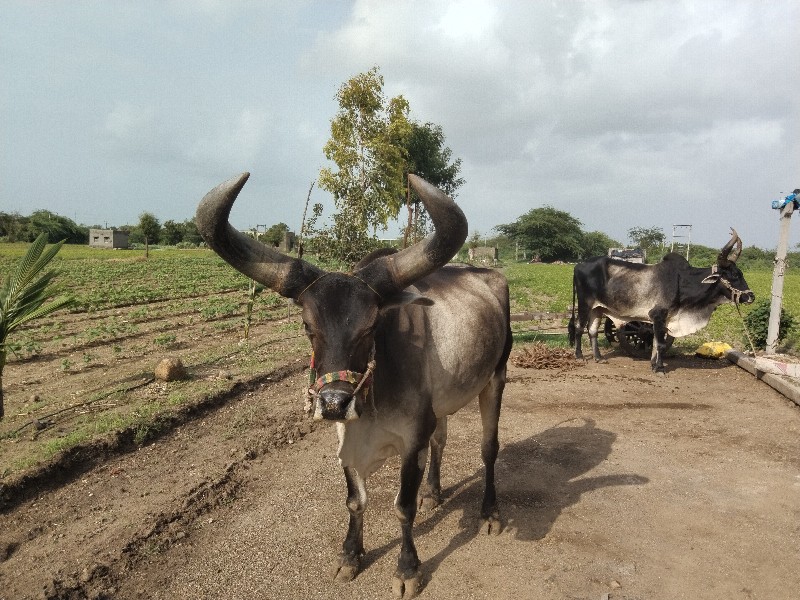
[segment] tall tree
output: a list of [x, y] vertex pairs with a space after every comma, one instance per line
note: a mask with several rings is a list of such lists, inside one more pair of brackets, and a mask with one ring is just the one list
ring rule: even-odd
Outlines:
[[161, 230], [161, 226], [157, 218], [152, 213], [147, 212], [140, 214], [138, 227], [144, 237], [146, 250], [146, 257], [149, 257], [149, 244], [158, 242]]
[[34, 241], [39, 235], [43, 233], [47, 235], [49, 239], [63, 239], [69, 244], [85, 244], [88, 240], [88, 228], [78, 225], [70, 219], [56, 214], [46, 210], [37, 210], [30, 215], [25, 226], [25, 232], [22, 237], [27, 241]]
[[665, 244], [666, 238], [662, 228], [658, 227], [651, 227], [647, 228], [638, 226], [628, 230], [628, 238], [632, 243], [646, 251], [648, 258], [652, 256], [655, 257], [658, 252]]
[[550, 206], [533, 209], [520, 217], [517, 221], [513, 223], [495, 226], [496, 230], [514, 239], [524, 246], [534, 257], [538, 256], [543, 261], [552, 261], [556, 260], [575, 261], [581, 257], [583, 246], [583, 236], [582, 225], [580, 221], [565, 211], [558, 210]]
[[[451, 162], [452, 152], [445, 144], [444, 134], [441, 126], [430, 123], [420, 124], [412, 121], [410, 134], [407, 139], [407, 152], [408, 160], [407, 171], [418, 175], [441, 189], [455, 199], [457, 189], [465, 182], [460, 176], [461, 158]], [[415, 240], [426, 233], [427, 227], [419, 199], [413, 194], [406, 182], [408, 214], [408, 222], [404, 232], [404, 247], [410, 237]]]
[[15, 242], [19, 240], [24, 229], [24, 218], [18, 213], [10, 213], [0, 212], [0, 238], [5, 239], [2, 241]]
[[202, 237], [199, 233], [194, 219], [190, 219], [183, 222], [181, 226], [182, 228], [182, 241], [188, 243], [198, 245], [204, 242], [203, 241]]
[[[385, 230], [390, 219], [396, 218], [405, 198], [404, 175], [407, 157], [407, 141], [411, 131], [408, 102], [400, 95], [387, 101], [383, 92], [384, 79], [376, 66], [367, 72], [357, 75], [341, 86], [336, 95], [340, 110], [331, 123], [331, 137], [324, 147], [325, 156], [337, 165], [337, 170], [322, 168], [319, 178], [320, 187], [332, 194], [336, 209], [331, 230], [316, 231], [328, 239], [331, 258], [353, 264], [375, 245], [375, 234], [378, 228]], [[322, 211], [320, 205], [315, 205], [310, 222], [312, 230]]]
[[284, 239], [285, 233], [289, 231], [288, 225], [282, 222], [280, 222], [269, 227], [264, 234], [259, 235], [259, 240], [264, 243], [276, 247], [278, 247]]
[[177, 223], [173, 220], [168, 220], [163, 223], [160, 238], [163, 244], [173, 246], [183, 241], [183, 228], [181, 224]]
[[606, 256], [610, 248], [619, 248], [621, 244], [604, 233], [597, 231], [584, 233], [582, 247], [581, 259], [584, 259], [596, 256]]

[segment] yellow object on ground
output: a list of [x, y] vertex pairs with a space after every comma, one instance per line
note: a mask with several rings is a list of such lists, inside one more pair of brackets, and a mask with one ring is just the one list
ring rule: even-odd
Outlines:
[[733, 348], [728, 344], [723, 342], [708, 342], [703, 344], [697, 349], [696, 354], [699, 356], [709, 358], [720, 358], [725, 356], [726, 352]]

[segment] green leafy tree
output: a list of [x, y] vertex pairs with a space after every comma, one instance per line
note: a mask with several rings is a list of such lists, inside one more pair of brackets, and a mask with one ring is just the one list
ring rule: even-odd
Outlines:
[[533, 257], [537, 256], [543, 261], [548, 262], [557, 260], [568, 261], [574, 261], [579, 259], [582, 253], [584, 236], [581, 222], [567, 212], [556, 209], [550, 206], [533, 209], [520, 217], [516, 222], [494, 227], [497, 231], [510, 237], [524, 246]]
[[182, 223], [182, 241], [187, 244], [200, 245], [203, 241], [202, 237], [199, 233], [196, 224], [192, 218]]
[[[406, 172], [414, 173], [441, 189], [455, 199], [457, 189], [465, 182], [460, 176], [461, 159], [452, 160], [452, 150], [445, 145], [444, 133], [441, 126], [430, 123], [420, 124], [412, 121], [410, 134], [406, 141], [407, 160], [408, 162]], [[415, 241], [427, 233], [428, 225], [418, 197], [407, 188], [408, 196], [408, 222], [404, 231], [404, 247], [410, 237]]]
[[15, 242], [19, 240], [21, 232], [24, 230], [24, 226], [21, 215], [17, 213], [10, 213], [0, 212], [0, 237], [9, 242]]
[[2, 375], [10, 349], [8, 337], [16, 328], [32, 320], [43, 317], [72, 304], [74, 300], [70, 297], [52, 298], [59, 292], [51, 283], [57, 272], [52, 270], [40, 275], [59, 251], [64, 240], [47, 248], [47, 235], [43, 233], [36, 238], [13, 272], [5, 277], [0, 288], [0, 420], [4, 415], [4, 404], [2, 382]]
[[603, 232], [595, 231], [593, 232], [584, 233], [582, 245], [581, 259], [585, 259], [597, 256], [607, 256], [609, 248], [617, 248], [621, 246], [619, 242], [611, 238]]
[[264, 243], [276, 247], [278, 247], [283, 240], [285, 233], [289, 231], [289, 227], [285, 223], [281, 222], [280, 223], [273, 225], [264, 233], [259, 236], [259, 240]]
[[336, 209], [329, 229], [316, 229], [316, 224], [322, 213], [322, 207], [318, 204], [313, 207], [308, 229], [315, 232], [321, 239], [315, 245], [318, 249], [326, 249], [327, 259], [352, 264], [377, 245], [376, 230], [386, 228], [389, 220], [396, 218], [405, 198], [404, 174], [407, 163], [407, 141], [411, 131], [408, 102], [400, 95], [387, 101], [383, 92], [384, 79], [376, 66], [369, 71], [355, 76], [341, 86], [336, 95], [340, 110], [331, 123], [331, 137], [324, 147], [325, 156], [337, 165], [337, 170], [322, 168], [319, 178], [320, 187], [332, 194]]
[[479, 231], [474, 231], [469, 237], [467, 241], [467, 248], [474, 249], [480, 246], [482, 241], [483, 237]]
[[648, 228], [642, 227], [634, 227], [628, 230], [628, 238], [634, 245], [646, 251], [648, 260], [652, 258], [660, 257], [660, 251], [666, 242], [666, 238], [662, 228], [658, 227], [652, 227]]
[[152, 213], [147, 212], [140, 214], [138, 228], [145, 239], [146, 257], [149, 257], [149, 243], [158, 243], [161, 230], [161, 225], [157, 218]]
[[160, 241], [166, 245], [173, 246], [183, 241], [183, 235], [184, 231], [182, 225], [172, 220], [166, 220], [163, 224], [160, 234]]
[[69, 244], [86, 244], [88, 240], [88, 228], [78, 225], [69, 218], [58, 215], [46, 210], [37, 210], [28, 217], [21, 238], [25, 241], [33, 241], [42, 233], [46, 234], [49, 239], [62, 239]]

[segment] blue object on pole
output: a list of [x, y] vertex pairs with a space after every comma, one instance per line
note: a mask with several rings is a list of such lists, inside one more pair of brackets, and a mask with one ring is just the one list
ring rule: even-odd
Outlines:
[[773, 200], [771, 205], [773, 209], [781, 210], [788, 204], [792, 201], [794, 204], [793, 210], [798, 210], [800, 207], [800, 197], [797, 196], [800, 194], [800, 189], [795, 189], [793, 193], [787, 196], [782, 200]]

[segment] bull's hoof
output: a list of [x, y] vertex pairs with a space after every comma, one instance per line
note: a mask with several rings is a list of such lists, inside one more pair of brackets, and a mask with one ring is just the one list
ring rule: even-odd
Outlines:
[[608, 360], [604, 358], [600, 357], [602, 358], [595, 358], [595, 362], [599, 364], [607, 364], [608, 362]]
[[396, 573], [393, 578], [392, 589], [394, 597], [406, 600], [416, 597], [420, 590], [421, 579], [419, 570], [410, 575]]
[[418, 500], [418, 508], [420, 511], [429, 512], [441, 505], [441, 497], [440, 493], [428, 492], [427, 493], [419, 495]]
[[333, 576], [334, 580], [341, 583], [345, 583], [353, 580], [360, 570], [360, 560], [359, 556], [350, 555], [342, 553], [344, 554], [340, 554], [338, 562], [334, 565], [333, 572]]
[[500, 534], [503, 528], [499, 513], [498, 511], [493, 511], [489, 516], [485, 516], [481, 518], [480, 533], [482, 534], [495, 536]]

